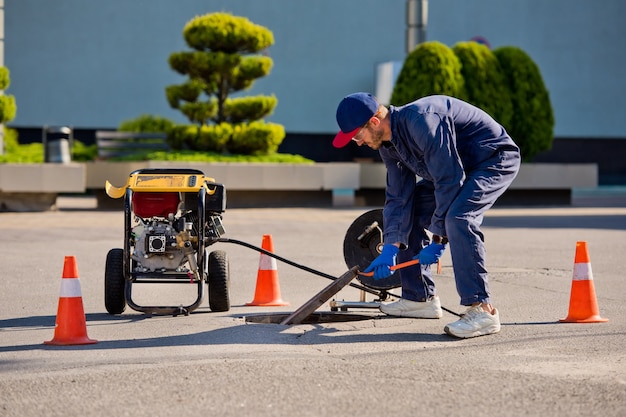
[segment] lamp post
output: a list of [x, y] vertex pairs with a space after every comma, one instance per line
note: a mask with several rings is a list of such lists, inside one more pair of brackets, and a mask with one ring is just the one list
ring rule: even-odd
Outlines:
[[419, 44], [426, 41], [426, 33], [428, 17], [428, 0], [407, 0], [406, 7], [406, 21], [407, 25], [406, 34], [406, 42], [407, 54], [413, 51], [414, 48]]

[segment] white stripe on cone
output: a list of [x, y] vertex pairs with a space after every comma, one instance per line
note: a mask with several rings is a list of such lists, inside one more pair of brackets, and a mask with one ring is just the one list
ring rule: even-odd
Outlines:
[[68, 298], [73, 297], [82, 297], [80, 283], [79, 278], [63, 278], [61, 281], [60, 297]]
[[277, 266], [276, 259], [265, 254], [261, 254], [259, 264], [259, 270], [277, 270]]
[[591, 267], [591, 263], [575, 263], [573, 271], [573, 280], [577, 281], [578, 280], [593, 280], [593, 276]]

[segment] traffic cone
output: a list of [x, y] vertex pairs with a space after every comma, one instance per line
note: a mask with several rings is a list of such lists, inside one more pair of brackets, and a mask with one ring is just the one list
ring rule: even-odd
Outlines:
[[[262, 252], [260, 258], [256, 284], [255, 296], [252, 302], [246, 303], [249, 306], [285, 306], [290, 304], [282, 300], [278, 278], [276, 259]], [[273, 253], [274, 249], [271, 235], [263, 235], [262, 248], [269, 252]]]
[[589, 323], [606, 322], [609, 320], [601, 317], [600, 318], [593, 281], [593, 276], [586, 242], [580, 241], [576, 243], [576, 250], [573, 275], [568, 316], [559, 322], [572, 323]]
[[64, 265], [56, 322], [54, 338], [49, 341], [45, 341], [44, 344], [53, 345], [71, 345], [92, 344], [97, 343], [97, 340], [90, 339], [87, 334], [85, 313], [83, 308], [82, 297], [75, 256], [65, 256]]

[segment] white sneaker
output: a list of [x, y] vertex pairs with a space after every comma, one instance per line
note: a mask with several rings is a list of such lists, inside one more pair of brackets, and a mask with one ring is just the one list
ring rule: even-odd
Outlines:
[[439, 298], [438, 296], [434, 296], [424, 302], [418, 302], [405, 299], [401, 299], [396, 302], [385, 304], [381, 304], [380, 311], [388, 315], [393, 316], [415, 318], [430, 318], [437, 319], [442, 317], [442, 310]]
[[501, 327], [499, 316], [499, 312], [494, 308], [493, 314], [486, 312], [480, 304], [476, 306], [470, 307], [458, 321], [451, 323], [445, 326], [444, 331], [448, 334], [460, 338], [468, 338], [497, 333], [500, 331]]

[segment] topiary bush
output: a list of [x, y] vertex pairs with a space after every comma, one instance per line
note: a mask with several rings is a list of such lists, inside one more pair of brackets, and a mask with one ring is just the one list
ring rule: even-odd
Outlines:
[[[0, 97], [0, 124], [3, 125], [8, 122], [9, 122], [15, 118], [17, 109], [14, 96], [2, 94]], [[3, 91], [9, 87], [10, 83], [10, 73], [7, 67], [1, 66], [0, 69], [0, 90]], [[3, 135], [0, 135], [0, 155], [3, 154], [6, 148], [2, 138]], [[0, 129], [4, 129], [4, 126], [0, 126]]]
[[[174, 150], [184, 146], [193, 149], [231, 153], [275, 151], [285, 136], [284, 127], [270, 123], [254, 123], [270, 115], [277, 104], [276, 96], [254, 96], [231, 98], [231, 94], [249, 89], [258, 78], [268, 75], [274, 62], [270, 57], [260, 53], [274, 43], [273, 33], [263, 26], [257, 25], [245, 18], [221, 12], [195, 17], [186, 24], [183, 30], [183, 37], [192, 51], [175, 52], [170, 55], [169, 64], [172, 69], [188, 78], [183, 84], [167, 86], [166, 95], [170, 106], [181, 111], [189, 120], [201, 127], [193, 137], [192, 129], [176, 128], [168, 138], [168, 142]], [[217, 134], [232, 134], [224, 138], [213, 137]], [[224, 124], [232, 124], [232, 130], [225, 129]], [[248, 131], [249, 135], [233, 133]], [[216, 128], [206, 130], [211, 125]], [[260, 140], [268, 143], [259, 144]]]
[[507, 130], [520, 148], [523, 161], [531, 161], [534, 156], [542, 151], [551, 149], [554, 136], [553, 132], [555, 120], [550, 99], [538, 66], [524, 51], [517, 47], [511, 46], [507, 46], [494, 49], [494, 54], [498, 60], [505, 76], [505, 80], [511, 93], [511, 98], [514, 116]]
[[[15, 118], [17, 109], [14, 96], [4, 94], [0, 96], [0, 123], [3, 124], [9, 122]], [[7, 67], [0, 67], [0, 90], [4, 91], [9, 88], [10, 84], [10, 73]]]
[[194, 125], [177, 125], [168, 133], [168, 142], [170, 146], [176, 149], [188, 149], [198, 151], [205, 151], [221, 153], [225, 151], [227, 142], [232, 135], [233, 131], [233, 127], [227, 123], [222, 123], [215, 125], [204, 125], [200, 126]]
[[461, 63], [451, 48], [442, 43], [435, 41], [428, 41], [420, 44], [406, 57], [393, 89], [390, 102], [395, 105], [402, 105], [422, 97], [435, 94], [443, 94], [466, 99], [465, 84], [461, 71]]
[[164, 117], [145, 114], [143, 114], [135, 118], [123, 121], [119, 124], [118, 129], [120, 131], [130, 132], [161, 133], [167, 133], [175, 126], [174, 122]]
[[235, 126], [231, 140], [228, 145], [228, 150], [233, 153], [237, 154], [262, 155], [268, 155], [276, 152], [285, 135], [284, 127], [281, 125], [267, 123], [263, 121], [257, 121], [245, 124], [239, 124]]
[[12, 120], [15, 118], [17, 109], [14, 96], [10, 95], [0, 95], [0, 123], [4, 123]]
[[509, 86], [496, 56], [487, 46], [473, 41], [457, 43], [452, 49], [461, 63], [461, 72], [465, 81], [465, 87], [467, 95], [467, 101], [485, 111], [489, 114], [507, 129], [511, 124], [514, 113]]

